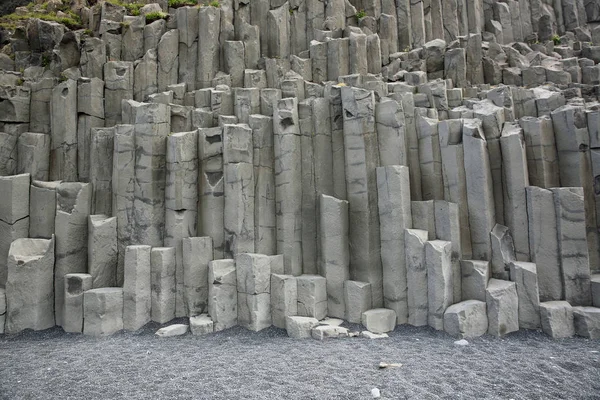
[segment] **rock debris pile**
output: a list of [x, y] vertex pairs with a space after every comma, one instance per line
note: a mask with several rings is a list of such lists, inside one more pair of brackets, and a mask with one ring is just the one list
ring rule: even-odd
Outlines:
[[[166, 1], [143, 6], [138, 16], [128, 15], [129, 8], [106, 0], [76, 8], [85, 29], [73, 31], [58, 23], [36, 19], [1, 36], [9, 39], [0, 56], [0, 327], [6, 333], [60, 326], [66, 331], [105, 336], [123, 329], [135, 332], [150, 321], [166, 323], [177, 317], [189, 317], [191, 334], [201, 335], [239, 325], [255, 331], [274, 325], [296, 338], [351, 336], [341, 320], [365, 325], [364, 337], [382, 337], [400, 324], [427, 325], [460, 338], [505, 334], [523, 329], [542, 329], [552, 337], [600, 337], [600, 277], [600, 199], [600, 7], [598, 0], [329, 0], [223, 0], [217, 5], [170, 7]], [[188, 332], [187, 324], [160, 331], [163, 337]]]

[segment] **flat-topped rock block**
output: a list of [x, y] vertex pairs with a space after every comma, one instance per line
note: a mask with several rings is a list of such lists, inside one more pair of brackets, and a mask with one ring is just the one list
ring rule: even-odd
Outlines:
[[324, 277], [317, 275], [302, 275], [297, 277], [298, 309], [298, 315], [303, 316], [317, 318], [319, 321], [327, 316], [327, 301], [326, 280]]
[[189, 322], [190, 330], [192, 334], [196, 336], [205, 335], [213, 332], [213, 321], [208, 314], [201, 314], [201, 315], [190, 317]]
[[115, 333], [123, 329], [123, 288], [100, 288], [86, 291], [84, 294], [84, 324], [83, 331], [84, 335], [95, 336], [107, 336]]
[[515, 282], [509, 282], [496, 279], [491, 279], [486, 290], [486, 297], [488, 320], [488, 334], [495, 336], [501, 336], [513, 332], [518, 331], [519, 327], [518, 316], [518, 298]]
[[572, 337], [575, 333], [573, 309], [569, 303], [565, 301], [552, 301], [540, 303], [540, 313], [542, 330], [548, 335], [555, 339]]
[[311, 335], [313, 339], [319, 340], [323, 340], [328, 338], [332, 338], [347, 337], [348, 335], [348, 329], [343, 327], [330, 325], [320, 325], [315, 327], [311, 331]]
[[370, 331], [374, 333], [385, 333], [390, 332], [394, 330], [396, 325], [396, 315], [394, 311], [387, 309], [380, 308], [378, 309], [372, 309], [365, 312], [362, 315], [361, 323]]
[[600, 339], [600, 308], [594, 307], [573, 307], [573, 311], [575, 331], [576, 335], [592, 339]]
[[312, 329], [318, 325], [319, 321], [315, 318], [310, 317], [294, 316], [287, 316], [286, 319], [286, 330], [289, 337], [297, 339], [301, 339], [310, 338]]
[[466, 300], [453, 305], [447, 308], [444, 314], [444, 329], [448, 334], [461, 339], [478, 337], [484, 335], [488, 329], [488, 325], [487, 308], [486, 303], [478, 300]]

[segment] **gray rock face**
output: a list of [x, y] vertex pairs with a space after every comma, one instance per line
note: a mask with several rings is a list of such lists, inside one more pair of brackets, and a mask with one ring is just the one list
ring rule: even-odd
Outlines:
[[545, 333], [555, 339], [561, 338], [572, 337], [575, 333], [573, 310], [570, 304], [565, 301], [552, 301], [540, 303], [540, 313], [542, 329]]
[[84, 293], [84, 326], [83, 331], [84, 335], [97, 336], [108, 336], [117, 332], [123, 329], [123, 315], [124, 311], [123, 304], [123, 288], [100, 288], [89, 290]]
[[8, 256], [8, 273], [6, 281], [6, 319], [5, 332], [10, 334], [19, 332], [25, 329], [44, 330], [54, 326], [54, 290], [52, 278], [55, 258], [54, 249], [54, 238], [49, 240], [41, 239], [17, 239], [11, 244]]
[[494, 279], [490, 279], [486, 293], [486, 298], [488, 318], [488, 334], [495, 336], [503, 336], [511, 332], [517, 331], [519, 328], [518, 297], [515, 283]]
[[478, 300], [465, 300], [447, 308], [444, 314], [444, 330], [451, 335], [461, 339], [478, 337], [484, 335], [488, 329], [488, 322], [486, 310], [486, 303]]

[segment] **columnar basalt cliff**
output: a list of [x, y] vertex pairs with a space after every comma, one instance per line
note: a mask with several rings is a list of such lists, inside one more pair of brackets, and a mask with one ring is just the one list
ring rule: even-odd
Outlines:
[[[164, 0], [147, 4], [76, 0], [67, 11], [60, 0], [19, 8], [9, 21], [19, 22], [1, 31], [0, 74], [0, 332], [15, 333], [28, 328], [39, 330], [58, 325], [66, 331], [101, 336], [188, 316], [192, 334], [204, 334], [238, 325], [256, 331], [275, 325], [294, 337], [326, 338], [351, 335], [340, 320], [364, 324], [366, 337], [378, 337], [401, 324], [426, 325], [458, 337], [501, 336], [521, 329], [540, 329], [554, 337], [600, 337], [600, 5], [597, 0], [292, 0], [226, 0], [196, 5], [195, 0]], [[188, 331], [179, 325], [161, 332], [163, 337]], [[50, 17], [26, 18], [32, 12], [46, 11]]]

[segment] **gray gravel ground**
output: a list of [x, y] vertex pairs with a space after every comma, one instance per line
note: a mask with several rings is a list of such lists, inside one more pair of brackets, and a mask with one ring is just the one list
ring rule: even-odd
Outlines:
[[[158, 325], [150, 324], [137, 333], [120, 333], [103, 340], [65, 333], [58, 328], [40, 332], [27, 332], [14, 336], [0, 336], [0, 399], [315, 399], [371, 399], [371, 388], [380, 388], [382, 399], [484, 399], [600, 399], [600, 342], [581, 339], [551, 340], [540, 332], [522, 331], [500, 339], [485, 337], [471, 341], [469, 346], [461, 347], [453, 344], [454, 339], [443, 333], [424, 328], [401, 326], [386, 339], [372, 340], [358, 338], [332, 339], [323, 342], [289, 339], [283, 330], [272, 328], [256, 334], [237, 328], [204, 337], [187, 336], [163, 339], [153, 336]], [[404, 364], [397, 368], [378, 370], [380, 361]]]

